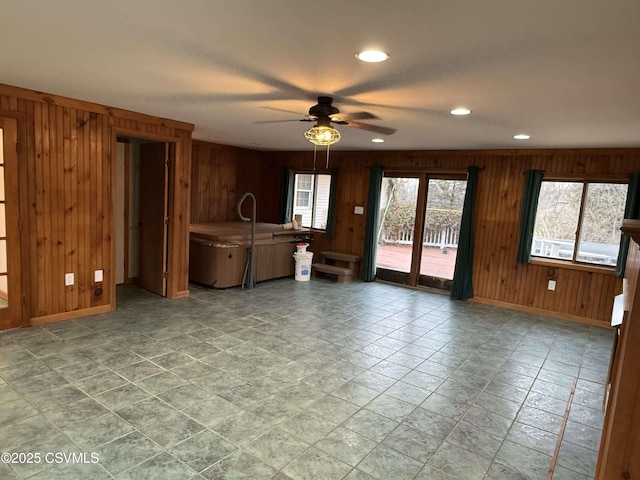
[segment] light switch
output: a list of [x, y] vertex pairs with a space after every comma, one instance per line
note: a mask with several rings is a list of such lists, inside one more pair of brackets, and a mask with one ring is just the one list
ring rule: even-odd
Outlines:
[[74, 284], [74, 273], [66, 273], [65, 276], [65, 286], [73, 286]]
[[556, 285], [556, 281], [554, 280], [549, 280], [548, 283], [548, 290], [553, 291], [555, 291]]
[[95, 283], [103, 282], [103, 270], [96, 270], [94, 273], [94, 279]]
[[362, 206], [355, 206], [354, 210], [354, 214], [358, 215], [362, 215], [364, 212], [364, 207]]

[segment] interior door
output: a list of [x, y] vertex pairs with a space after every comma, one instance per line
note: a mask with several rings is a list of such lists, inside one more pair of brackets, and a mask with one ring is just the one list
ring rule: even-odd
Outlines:
[[140, 160], [140, 207], [139, 218], [140, 222], [139, 237], [139, 282], [142, 287], [159, 295], [166, 296], [167, 284], [166, 274], [167, 270], [168, 214], [169, 143], [149, 143], [141, 145]]
[[21, 272], [19, 208], [18, 200], [19, 196], [17, 143], [17, 120], [10, 118], [0, 117], [0, 330], [22, 326], [21, 288]]
[[126, 202], [128, 186], [126, 182], [127, 178], [125, 171], [126, 164], [125, 160], [127, 145], [122, 142], [117, 142], [116, 147], [117, 154], [116, 155], [115, 210], [114, 214], [115, 220], [115, 235], [116, 253], [115, 282], [117, 286], [126, 282], [126, 267], [127, 244], [128, 236], [126, 235], [128, 227], [127, 220]]

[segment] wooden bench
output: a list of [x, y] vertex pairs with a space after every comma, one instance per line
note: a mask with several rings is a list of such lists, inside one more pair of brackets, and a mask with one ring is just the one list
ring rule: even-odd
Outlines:
[[318, 276], [318, 273], [324, 273], [338, 277], [337, 278], [337, 283], [345, 283], [352, 280], [353, 271], [350, 269], [332, 265], [321, 263], [313, 263], [312, 266], [312, 273], [314, 276]]
[[330, 251], [321, 251], [322, 263], [316, 263], [312, 264], [312, 272], [316, 277], [318, 273], [325, 273], [330, 275], [337, 276], [337, 283], [344, 283], [352, 280], [354, 276], [358, 277], [361, 258], [360, 256]]

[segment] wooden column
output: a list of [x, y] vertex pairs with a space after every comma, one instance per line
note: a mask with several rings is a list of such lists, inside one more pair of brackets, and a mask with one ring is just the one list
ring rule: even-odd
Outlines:
[[623, 233], [631, 238], [625, 273], [624, 306], [625, 312], [620, 334], [620, 338], [614, 361], [611, 389], [606, 411], [595, 479], [600, 480], [623, 479], [640, 479], [640, 317], [640, 295], [636, 295], [640, 270], [640, 220], [624, 220], [622, 228]]

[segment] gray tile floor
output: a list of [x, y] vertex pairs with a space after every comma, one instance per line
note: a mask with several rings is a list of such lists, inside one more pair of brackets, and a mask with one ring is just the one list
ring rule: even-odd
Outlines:
[[608, 330], [465, 302], [452, 302], [445, 296], [378, 283], [337, 284], [323, 279], [304, 282], [286, 279], [259, 284], [254, 290], [213, 291], [192, 287], [191, 298], [169, 301], [135, 288], [119, 289], [117, 312], [0, 333], [0, 452], [32, 452], [31, 463], [0, 463], [0, 478], [43, 479], [350, 479], [419, 479], [545, 479], [575, 378], [577, 386], [553, 479], [592, 479], [603, 420], [601, 402], [612, 337]]

